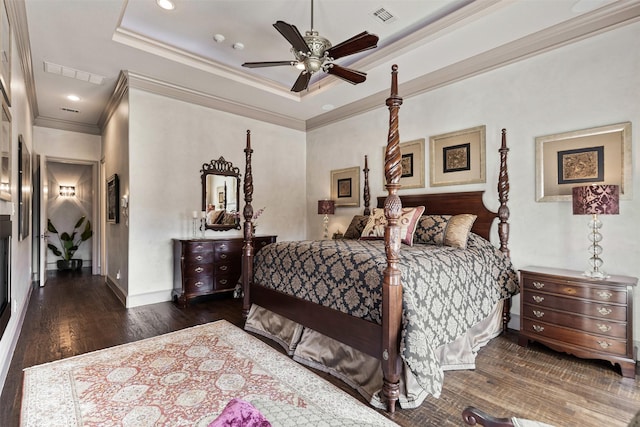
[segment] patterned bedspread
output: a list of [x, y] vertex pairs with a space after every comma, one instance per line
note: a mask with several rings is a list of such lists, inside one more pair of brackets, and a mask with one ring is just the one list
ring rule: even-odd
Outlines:
[[[422, 387], [429, 393], [439, 394], [443, 373], [432, 352], [442, 344], [452, 342], [470, 327], [489, 315], [497, 302], [517, 292], [517, 275], [508, 258], [486, 240], [471, 233], [466, 249], [420, 244], [412, 246], [402, 245], [400, 252], [400, 265], [403, 288], [403, 311], [402, 356]], [[255, 254], [254, 269], [254, 282], [373, 322], [381, 323], [382, 279], [386, 263], [383, 241], [340, 240], [281, 242], [268, 245]]]

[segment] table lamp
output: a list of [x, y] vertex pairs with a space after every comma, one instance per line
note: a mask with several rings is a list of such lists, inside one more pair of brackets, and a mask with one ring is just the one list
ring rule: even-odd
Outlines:
[[335, 213], [335, 202], [332, 200], [318, 200], [318, 214], [324, 215], [323, 220], [324, 231], [323, 238], [328, 240], [328, 225], [329, 219], [328, 215], [331, 215]]
[[574, 187], [572, 191], [573, 215], [592, 215], [592, 219], [589, 223], [589, 238], [590, 244], [589, 249], [591, 270], [587, 270], [583, 274], [588, 277], [604, 279], [610, 277], [604, 273], [601, 269], [603, 262], [599, 255], [602, 253], [602, 247], [598, 244], [602, 239], [600, 232], [602, 224], [597, 215], [619, 214], [619, 185], [587, 185], [589, 186]]

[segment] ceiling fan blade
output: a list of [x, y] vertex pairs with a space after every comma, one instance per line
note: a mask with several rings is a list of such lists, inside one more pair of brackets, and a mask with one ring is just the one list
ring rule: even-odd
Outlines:
[[371, 34], [365, 31], [326, 50], [329, 57], [336, 59], [357, 53], [377, 47], [377, 44], [379, 39], [377, 35]]
[[296, 64], [296, 61], [292, 61], [290, 60], [288, 61], [279, 61], [257, 62], [246, 62], [242, 64], [243, 67], [252, 68], [268, 67], [277, 66], [282, 66], [287, 65], [292, 66]]
[[305, 72], [307, 71], [302, 71], [291, 89], [292, 92], [300, 92], [304, 90], [308, 87], [309, 82], [311, 78], [311, 73]]
[[300, 51], [304, 53], [309, 53], [309, 48], [301, 34], [295, 26], [287, 23], [283, 21], [278, 21], [273, 25], [281, 34], [291, 45], [296, 51]]
[[331, 64], [331, 66], [327, 68], [327, 73], [333, 75], [340, 78], [353, 84], [363, 83], [366, 79], [366, 73], [351, 69], [340, 66], [336, 64]]

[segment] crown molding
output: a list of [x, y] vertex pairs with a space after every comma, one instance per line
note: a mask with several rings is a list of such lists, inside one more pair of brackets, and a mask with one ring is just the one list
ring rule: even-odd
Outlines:
[[48, 117], [43, 116], [39, 116], [34, 119], [34, 126], [46, 127], [74, 132], [97, 135], [101, 135], [101, 129], [97, 125], [93, 125]]
[[30, 41], [27, 20], [25, 1], [4, 1], [10, 23], [13, 29], [17, 50], [17, 55], [23, 72], [24, 78], [27, 101], [31, 107], [32, 118], [35, 119], [39, 113], [35, 87], [35, 83], [31, 58]]
[[209, 94], [194, 90], [130, 71], [122, 71], [119, 77], [114, 91], [100, 119], [100, 127], [102, 128], [116, 109], [124, 93], [131, 88], [138, 89], [177, 100], [210, 108], [285, 127], [304, 131], [306, 122], [266, 110], [252, 107]]
[[[405, 99], [487, 72], [549, 51], [635, 22], [640, 19], [640, 2], [630, 0], [616, 3], [522, 38], [442, 68], [399, 85], [399, 91]], [[381, 91], [360, 100], [312, 118], [306, 121], [306, 131], [312, 130], [381, 107], [388, 95], [388, 91]]]

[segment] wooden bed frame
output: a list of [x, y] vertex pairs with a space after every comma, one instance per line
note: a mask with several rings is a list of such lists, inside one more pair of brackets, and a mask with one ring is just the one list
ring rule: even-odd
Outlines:
[[[401, 274], [398, 266], [400, 246], [400, 228], [398, 224], [402, 206], [426, 206], [425, 214], [447, 214], [470, 213], [478, 215], [472, 231], [489, 240], [491, 225], [495, 218], [499, 219], [498, 229], [500, 241], [500, 250], [508, 256], [509, 211], [507, 205], [509, 187], [506, 160], [506, 131], [502, 129], [502, 144], [500, 150], [500, 169], [498, 187], [500, 207], [497, 213], [489, 211], [483, 204], [481, 191], [473, 192], [397, 196], [397, 192], [400, 188], [401, 164], [398, 128], [398, 111], [403, 99], [398, 96], [397, 69], [396, 64], [392, 68], [391, 96], [385, 101], [390, 113], [388, 140], [385, 153], [385, 174], [389, 196], [378, 198], [377, 207], [384, 207], [388, 225], [385, 229], [385, 243], [387, 263], [382, 284], [382, 325], [351, 316], [336, 310], [318, 305], [253, 283], [253, 261], [254, 251], [252, 241], [253, 232], [252, 215], [253, 180], [251, 165], [252, 150], [248, 131], [245, 151], [246, 167], [244, 186], [245, 204], [243, 212], [244, 221], [244, 241], [242, 261], [243, 314], [246, 318], [253, 303], [301, 324], [380, 360], [384, 376], [382, 393], [389, 412], [393, 413], [399, 396], [399, 382], [402, 369], [400, 342], [402, 319], [402, 289]], [[365, 215], [369, 209], [368, 170], [365, 156]], [[504, 331], [509, 318], [510, 300], [506, 300], [503, 313]]]

